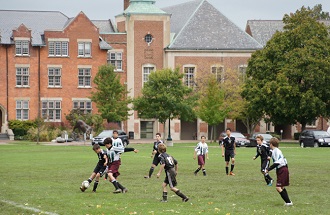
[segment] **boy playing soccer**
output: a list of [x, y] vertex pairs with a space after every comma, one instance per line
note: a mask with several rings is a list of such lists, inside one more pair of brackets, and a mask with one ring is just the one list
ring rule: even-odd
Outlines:
[[226, 167], [225, 166], [226, 171], [226, 175], [228, 175], [229, 167], [229, 162], [231, 157], [231, 169], [229, 175], [235, 175], [233, 172], [234, 167], [235, 163], [236, 145], [235, 141], [235, 137], [231, 136], [231, 129], [227, 127], [226, 132], [227, 136], [222, 140], [222, 145], [221, 142], [218, 144], [221, 144], [222, 152], [222, 157], [225, 157]]
[[273, 179], [271, 178], [269, 174], [264, 171], [269, 167], [270, 158], [272, 153], [272, 152], [269, 147], [265, 144], [263, 142], [263, 137], [262, 135], [258, 135], [256, 136], [257, 146], [257, 150], [256, 154], [253, 158], [253, 160], [260, 156], [261, 162], [261, 172], [264, 176], [264, 178], [268, 186], [272, 186]]
[[[106, 152], [102, 150], [98, 144], [94, 144], [96, 145], [93, 145], [93, 149], [97, 155], [99, 160], [95, 167], [93, 172], [87, 181], [88, 181], [90, 184], [95, 177], [95, 180], [93, 188], [93, 192], [96, 192], [97, 187], [99, 182], [99, 178], [104, 174], [108, 163], [108, 158]], [[86, 188], [81, 186], [80, 189], [83, 193], [87, 188]]]
[[166, 146], [162, 143], [158, 145], [158, 152], [161, 154], [159, 155], [160, 161], [160, 169], [158, 173], [157, 174], [157, 178], [159, 178], [162, 171], [165, 170], [166, 177], [162, 185], [163, 189], [163, 197], [162, 202], [167, 202], [167, 185], [169, 185], [170, 189], [174, 192], [180, 197], [181, 197], [183, 202], [186, 202], [190, 199], [182, 193], [181, 194], [180, 190], [175, 187], [177, 184], [176, 178], [177, 172], [178, 167], [177, 162], [173, 157], [166, 153]]
[[281, 150], [278, 148], [279, 144], [279, 140], [276, 138], [271, 138], [270, 141], [270, 147], [272, 150], [272, 155], [273, 163], [265, 172], [267, 173], [273, 169], [276, 168], [277, 181], [276, 184], [276, 189], [281, 196], [282, 198], [285, 202], [285, 206], [292, 206], [293, 204], [289, 197], [286, 188], [285, 190], [285, 186], [289, 186], [289, 172], [287, 164], [287, 161], [284, 156]]
[[153, 161], [151, 166], [149, 170], [149, 174], [146, 176], [143, 177], [146, 178], [151, 178], [152, 175], [154, 171], [154, 168], [159, 164], [159, 160], [158, 155], [159, 157], [158, 146], [159, 144], [163, 143], [161, 139], [161, 135], [160, 133], [156, 133], [156, 141], [154, 142], [153, 149], [152, 153], [151, 158], [153, 158]]
[[196, 159], [196, 153], [198, 157], [198, 163], [199, 167], [196, 169], [194, 173], [195, 175], [196, 176], [198, 172], [202, 169], [203, 175], [206, 176], [206, 171], [204, 167], [205, 167], [205, 156], [207, 160], [208, 158], [209, 160], [208, 155], [208, 146], [206, 142], [205, 143], [206, 138], [205, 136], [201, 136], [201, 142], [198, 143], [197, 146], [194, 151], [194, 157], [192, 158]]

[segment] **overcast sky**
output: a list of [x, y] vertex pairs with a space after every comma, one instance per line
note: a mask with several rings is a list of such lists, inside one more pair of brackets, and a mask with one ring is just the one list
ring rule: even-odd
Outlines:
[[[279, 20], [283, 18], [283, 15], [295, 11], [303, 6], [307, 7], [308, 6], [312, 7], [318, 4], [322, 4], [323, 10], [329, 12], [330, 10], [330, 0], [206, 0], [210, 3], [242, 29], [245, 29], [245, 27], [247, 20], [255, 19], [272, 20]], [[70, 17], [74, 17], [82, 10], [91, 20], [104, 19], [110, 19], [114, 20], [114, 16], [123, 12], [123, 0], [1, 0], [0, 9], [5, 10], [24, 10], [59, 11]], [[156, 0], [156, 5], [161, 8], [178, 4], [190, 1], [188, 0]]]

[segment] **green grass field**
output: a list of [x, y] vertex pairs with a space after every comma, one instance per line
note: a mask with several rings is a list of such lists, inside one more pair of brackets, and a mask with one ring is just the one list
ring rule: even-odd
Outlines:
[[[141, 150], [136, 154], [132, 152], [122, 155], [121, 175], [118, 180], [130, 190], [125, 194], [113, 194], [114, 187], [102, 178], [96, 194], [91, 192], [91, 187], [83, 193], [79, 189], [81, 182], [89, 177], [97, 161], [96, 155], [89, 146], [55, 146], [18, 143], [7, 145], [0, 145], [0, 214], [53, 214], [94, 214], [220, 214], [326, 214], [330, 214], [329, 189], [330, 162], [329, 158], [330, 148], [299, 148], [297, 144], [284, 144], [280, 146], [289, 163], [291, 185], [287, 189], [290, 197], [294, 204], [294, 207], [283, 207], [284, 203], [274, 186], [267, 187], [259, 171], [260, 165], [260, 160], [251, 160], [255, 153], [256, 148], [237, 148], [235, 176], [225, 176], [224, 160], [221, 156], [221, 150], [217, 144], [209, 144], [209, 159], [206, 164], [207, 176], [203, 177], [200, 171], [199, 176], [194, 176], [193, 172], [197, 167], [197, 161], [193, 159], [193, 151], [196, 143], [186, 144], [176, 144], [168, 149], [168, 153], [174, 156], [179, 162], [178, 188], [191, 199], [184, 204], [179, 197], [169, 190], [169, 200], [166, 204], [160, 202], [162, 194], [161, 184], [164, 178], [164, 172], [159, 180], [155, 176], [159, 168], [157, 167], [152, 179], [144, 179], [143, 176], [147, 174], [151, 163], [151, 144], [135, 144], [130, 146]], [[275, 171], [271, 171], [271, 177], [276, 178]]]

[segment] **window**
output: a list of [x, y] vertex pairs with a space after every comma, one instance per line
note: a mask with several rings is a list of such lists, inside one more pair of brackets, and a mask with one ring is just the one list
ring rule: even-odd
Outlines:
[[60, 122], [61, 120], [61, 101], [57, 100], [48, 100], [46, 101], [42, 101], [42, 117], [47, 121], [53, 121]]
[[150, 45], [153, 40], [153, 36], [150, 34], [145, 35], [145, 39], [144, 37], [146, 43], [149, 45]]
[[222, 66], [212, 66], [211, 69], [211, 73], [215, 75], [216, 78], [219, 83], [224, 81], [224, 67]]
[[21, 55], [21, 56], [25, 55], [29, 55], [29, 41], [27, 40], [19, 40], [15, 41], [16, 56], [17, 55]]
[[245, 81], [246, 79], [246, 74], [247, 66], [246, 65], [242, 65], [238, 67], [239, 71], [239, 77], [242, 77], [242, 81]]
[[184, 67], [184, 82], [186, 86], [190, 87], [194, 87], [195, 84], [194, 79], [195, 67]]
[[82, 111], [82, 112], [86, 114], [87, 113], [91, 113], [92, 111], [92, 102], [89, 100], [82, 101], [76, 100], [74, 100], [73, 103], [73, 109], [78, 109]]
[[79, 42], [78, 45], [78, 56], [81, 57], [91, 57], [91, 43], [89, 42]]
[[149, 77], [150, 73], [154, 71], [155, 67], [151, 66], [147, 66], [149, 67], [143, 67], [143, 83], [146, 83], [149, 79]]
[[142, 121], [140, 122], [141, 130], [140, 138], [143, 139], [152, 139], [154, 135], [153, 134], [153, 129], [154, 125], [153, 121]]
[[79, 68], [78, 73], [78, 87], [91, 87], [91, 69], [89, 68]]
[[107, 62], [108, 64], [112, 64], [115, 68], [115, 71], [122, 71], [122, 52], [108, 52], [107, 57]]
[[29, 118], [29, 101], [27, 100], [17, 100], [16, 103], [16, 119], [19, 120], [28, 120]]
[[26, 87], [29, 86], [29, 68], [27, 67], [17, 67], [16, 70], [16, 86], [22, 87]]
[[48, 87], [60, 87], [61, 85], [61, 68], [48, 68]]
[[267, 122], [269, 123], [266, 123], [266, 131], [270, 131], [271, 129], [271, 123]]
[[306, 127], [316, 127], [316, 120], [311, 121], [313, 122], [307, 124]]
[[50, 41], [49, 44], [49, 56], [68, 56], [68, 42], [66, 41]]

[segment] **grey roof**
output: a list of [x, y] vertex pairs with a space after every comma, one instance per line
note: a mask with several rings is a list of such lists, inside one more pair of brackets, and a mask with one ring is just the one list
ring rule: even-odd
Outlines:
[[100, 49], [105, 50], [109, 50], [113, 48], [105, 41], [100, 37], [99, 38], [99, 45]]
[[[183, 23], [171, 25], [171, 29], [178, 31], [178, 33], [167, 49], [176, 50], [252, 50], [261, 49], [262, 47], [256, 40], [242, 30], [221, 13], [206, 0], [196, 0], [164, 9], [169, 13], [171, 13], [173, 18], [179, 19], [181, 15], [176, 13], [185, 13], [185, 16], [190, 17]], [[175, 20], [171, 20], [171, 23], [175, 23]]]
[[277, 31], [282, 31], [284, 26], [284, 24], [282, 20], [248, 20], [247, 22], [246, 31], [250, 33], [252, 37], [258, 41], [261, 45], [265, 46], [267, 42], [268, 41], [269, 41], [276, 32]]
[[117, 31], [115, 30], [114, 25], [113, 25], [111, 20], [91, 20], [94, 25], [98, 28], [99, 28], [99, 29], [100, 34], [113, 33]]
[[1, 44], [12, 44], [13, 42], [11, 39], [13, 30], [18, 28], [23, 23], [27, 28], [31, 30], [31, 34], [32, 38], [31, 43], [33, 45], [44, 45], [43, 36], [45, 30], [59, 30], [63, 29], [69, 18], [60, 12], [54, 11], [22, 11], [14, 10], [16, 11], [6, 10], [0, 10], [0, 28]]

